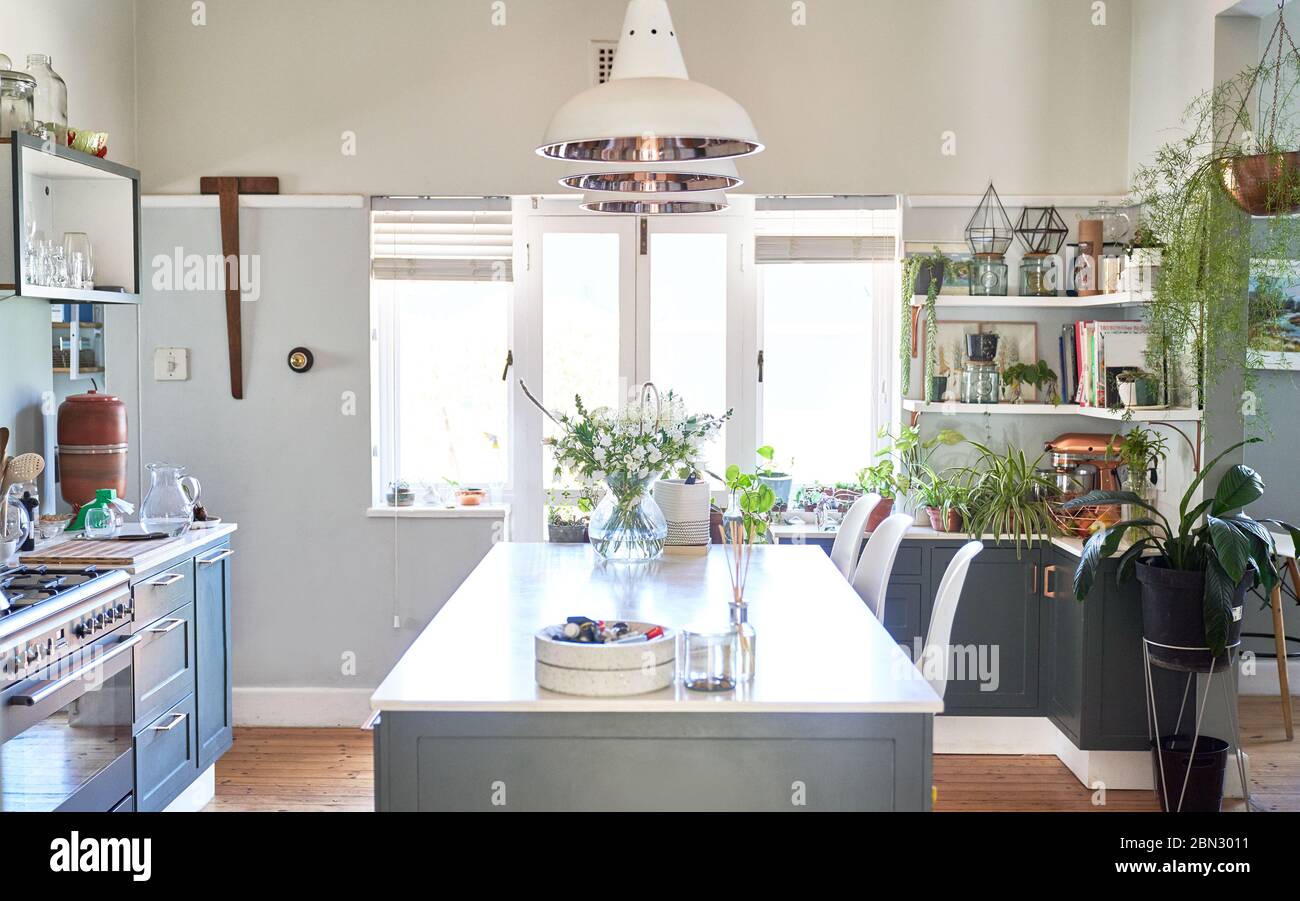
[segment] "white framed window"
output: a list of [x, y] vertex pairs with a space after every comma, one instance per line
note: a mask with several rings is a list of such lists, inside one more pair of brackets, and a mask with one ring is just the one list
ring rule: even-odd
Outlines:
[[400, 480], [411, 485], [418, 503], [443, 500], [457, 487], [483, 487], [494, 500], [504, 500], [509, 493], [510, 445], [510, 394], [503, 373], [508, 355], [513, 296], [513, 234], [509, 199], [373, 199], [372, 204], [372, 372], [375, 389], [374, 504], [382, 504], [389, 485]]
[[775, 448], [777, 466], [792, 473], [797, 484], [852, 482], [857, 471], [870, 463], [879, 444], [879, 428], [893, 421], [893, 391], [898, 305], [898, 209], [895, 197], [760, 198], [755, 218], [760, 343], [762, 355], [758, 406], [759, 442]]

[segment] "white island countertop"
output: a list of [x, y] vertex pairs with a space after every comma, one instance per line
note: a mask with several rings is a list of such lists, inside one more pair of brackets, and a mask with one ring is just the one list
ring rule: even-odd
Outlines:
[[725, 625], [731, 590], [725, 557], [719, 545], [704, 557], [670, 556], [643, 566], [600, 564], [589, 545], [497, 543], [415, 641], [371, 697], [372, 708], [379, 711], [891, 713], [940, 713], [943, 703], [819, 548], [812, 546], [768, 546], [755, 548], [748, 583], [749, 620], [756, 630], [756, 673], [751, 683], [731, 692], [713, 694], [686, 690], [680, 683], [649, 694], [611, 698], [569, 696], [540, 689], [534, 676], [534, 632], [578, 614], [596, 619], [650, 621], [681, 630], [693, 624]]

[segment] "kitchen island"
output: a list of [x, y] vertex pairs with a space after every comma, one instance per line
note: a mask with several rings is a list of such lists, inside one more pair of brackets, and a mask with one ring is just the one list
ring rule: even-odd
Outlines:
[[701, 557], [671, 556], [641, 567], [601, 564], [588, 545], [502, 543], [495, 546], [422, 633], [371, 697], [379, 716], [375, 729], [376, 808], [382, 810], [922, 810], [930, 808], [933, 715], [942, 711], [943, 703], [822, 552], [814, 547], [759, 547], [754, 554], [746, 593], [757, 638], [754, 681], [730, 693], [689, 692], [679, 683], [653, 693], [621, 697], [569, 696], [546, 691], [534, 681], [534, 632], [571, 616], [656, 622], [676, 629], [725, 622], [730, 583], [720, 547]]

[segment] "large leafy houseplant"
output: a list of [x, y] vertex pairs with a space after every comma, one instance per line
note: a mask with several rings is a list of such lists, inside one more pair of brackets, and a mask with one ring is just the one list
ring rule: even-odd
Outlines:
[[[1274, 540], [1265, 523], [1285, 530], [1300, 547], [1300, 528], [1278, 520], [1253, 518], [1241, 511], [1263, 496], [1265, 484], [1257, 472], [1244, 464], [1235, 464], [1224, 473], [1212, 497], [1193, 504], [1196, 493], [1207, 475], [1227, 454], [1261, 439], [1255, 437], [1225, 450], [1197, 475], [1180, 501], [1176, 525], [1134, 492], [1095, 491], [1062, 505], [1066, 507], [1120, 503], [1146, 511], [1140, 518], [1124, 520], [1097, 532], [1084, 546], [1074, 577], [1075, 598], [1083, 600], [1091, 590], [1103, 561], [1118, 554], [1117, 580], [1122, 582], [1132, 577], [1135, 566], [1149, 566], [1176, 571], [1205, 574], [1203, 597], [1174, 599], [1191, 602], [1183, 612], [1186, 617], [1197, 613], [1197, 600], [1203, 619], [1206, 645], [1216, 658], [1225, 651], [1235, 603], [1243, 582], [1253, 575], [1269, 593], [1281, 579], [1274, 561]], [[1125, 537], [1133, 530], [1142, 536], [1121, 550]]]

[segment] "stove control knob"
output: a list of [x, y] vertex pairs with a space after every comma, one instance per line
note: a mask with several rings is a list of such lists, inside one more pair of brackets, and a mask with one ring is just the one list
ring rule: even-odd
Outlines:
[[27, 663], [33, 663], [39, 658], [39, 646], [33, 645], [27, 649]]
[[73, 628], [73, 633], [76, 638], [83, 638], [89, 633], [85, 623], [78, 623]]

